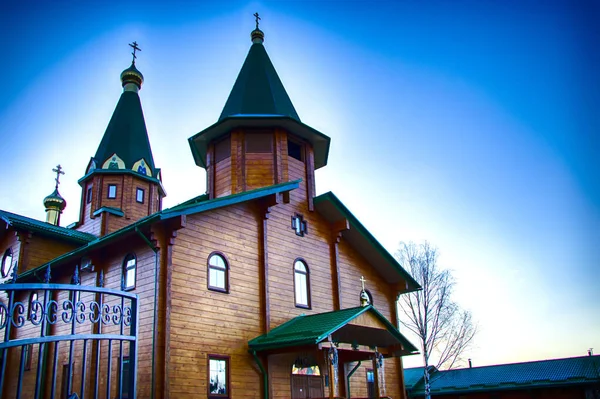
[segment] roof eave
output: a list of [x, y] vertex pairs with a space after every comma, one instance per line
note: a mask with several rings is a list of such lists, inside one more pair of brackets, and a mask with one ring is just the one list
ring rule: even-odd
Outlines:
[[330, 144], [330, 138], [326, 135], [292, 117], [285, 115], [266, 115], [262, 114], [250, 115], [238, 115], [228, 116], [189, 138], [188, 141], [196, 164], [202, 168], [206, 168], [206, 156], [208, 145], [210, 142], [228, 133], [235, 128], [244, 127], [278, 127], [283, 128], [296, 135], [308, 141], [313, 145], [315, 156], [315, 169], [319, 169], [327, 164]]
[[[92, 176], [95, 174], [129, 174], [138, 178], [152, 182], [158, 185], [160, 194], [165, 197], [167, 194], [162, 183], [158, 178], [141, 174], [129, 169], [95, 169], [89, 172], [77, 181], [80, 186]], [[160, 168], [155, 169], [160, 171]]]
[[329, 201], [339, 213], [339, 215], [347, 219], [350, 223], [351, 227], [357, 230], [362, 238], [378, 253], [379, 253], [386, 262], [406, 283], [407, 287], [404, 293], [420, 290], [421, 286], [414, 279], [379, 242], [345, 206], [332, 192], [327, 192], [314, 198], [314, 203], [318, 212], [320, 211], [317, 206], [320, 202]]

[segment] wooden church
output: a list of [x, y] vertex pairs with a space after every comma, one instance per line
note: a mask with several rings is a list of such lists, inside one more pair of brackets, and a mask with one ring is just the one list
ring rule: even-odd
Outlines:
[[263, 45], [264, 35], [257, 25], [251, 36], [252, 45], [218, 121], [188, 139], [196, 165], [206, 170], [208, 192], [168, 209], [161, 208], [165, 194], [160, 170], [154, 163], [139, 96], [144, 77], [135, 64], [135, 42], [133, 64], [121, 74], [123, 92], [97, 150], [78, 181], [82, 189], [79, 221], [67, 227], [60, 226], [60, 216], [67, 203], [58, 190], [61, 167], [57, 167], [56, 191], [44, 199], [48, 220], [42, 221], [0, 210], [0, 247], [2, 284], [0, 288], [0, 393], [2, 398], [380, 398], [406, 398], [401, 357], [418, 351], [398, 330], [396, 302], [399, 295], [421, 288], [333, 193], [315, 194], [315, 170], [326, 166], [331, 138], [302, 123]]

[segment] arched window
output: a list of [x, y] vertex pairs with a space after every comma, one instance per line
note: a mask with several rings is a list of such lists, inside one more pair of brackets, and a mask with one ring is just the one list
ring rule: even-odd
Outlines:
[[136, 275], [137, 265], [136, 258], [134, 254], [128, 254], [125, 258], [123, 262], [123, 290], [131, 290], [135, 288], [136, 282]]
[[1, 269], [0, 271], [2, 275], [2, 277], [8, 277], [10, 273], [13, 259], [13, 254], [11, 248], [8, 248], [3, 255]]
[[28, 312], [27, 319], [30, 320], [33, 312], [33, 308], [34, 302], [37, 302], [38, 300], [38, 296], [37, 292], [33, 292], [30, 294], [29, 301]]
[[294, 282], [295, 300], [296, 307], [310, 308], [310, 285], [309, 270], [307, 264], [302, 260], [299, 259], [294, 262]]
[[228, 279], [228, 265], [227, 261], [223, 255], [219, 253], [214, 253], [209, 256], [208, 263], [208, 287], [210, 290], [214, 290], [228, 293], [229, 288]]

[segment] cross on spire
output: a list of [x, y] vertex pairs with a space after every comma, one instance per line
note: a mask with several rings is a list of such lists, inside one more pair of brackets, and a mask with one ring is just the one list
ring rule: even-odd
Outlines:
[[261, 20], [261, 18], [259, 16], [258, 12], [257, 12], [253, 14], [255, 18], [256, 26], [256, 30], [260, 29], [259, 28], [259, 20]]
[[133, 56], [133, 58], [132, 63], [135, 64], [135, 61], [137, 57], [136, 55], [136, 51], [142, 51], [140, 47], [139, 49], [137, 42], [135, 40], [134, 42], [129, 44], [129, 46], [133, 48], [133, 52], [131, 53]]
[[365, 282], [368, 281], [364, 279], [364, 276], [361, 276], [360, 280], [362, 284], [362, 291], [366, 290], [365, 289]]
[[63, 175], [66, 173], [62, 171], [62, 168], [60, 164], [56, 166], [58, 167], [52, 169], [52, 171], [56, 173], [56, 177], [55, 180], [56, 182], [55, 189], [58, 189], [58, 186], [60, 183], [59, 179], [61, 174]]

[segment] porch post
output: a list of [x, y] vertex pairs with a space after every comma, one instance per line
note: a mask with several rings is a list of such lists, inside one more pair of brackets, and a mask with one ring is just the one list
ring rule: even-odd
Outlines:
[[335, 385], [334, 371], [335, 373], [333, 362], [329, 360], [328, 362], [329, 364], [329, 397], [330, 399], [334, 399], [335, 397], [335, 390], [334, 383]]
[[376, 354], [372, 359], [372, 363], [374, 378], [375, 397], [376, 399], [380, 399], [380, 395], [379, 379], [378, 360]]

